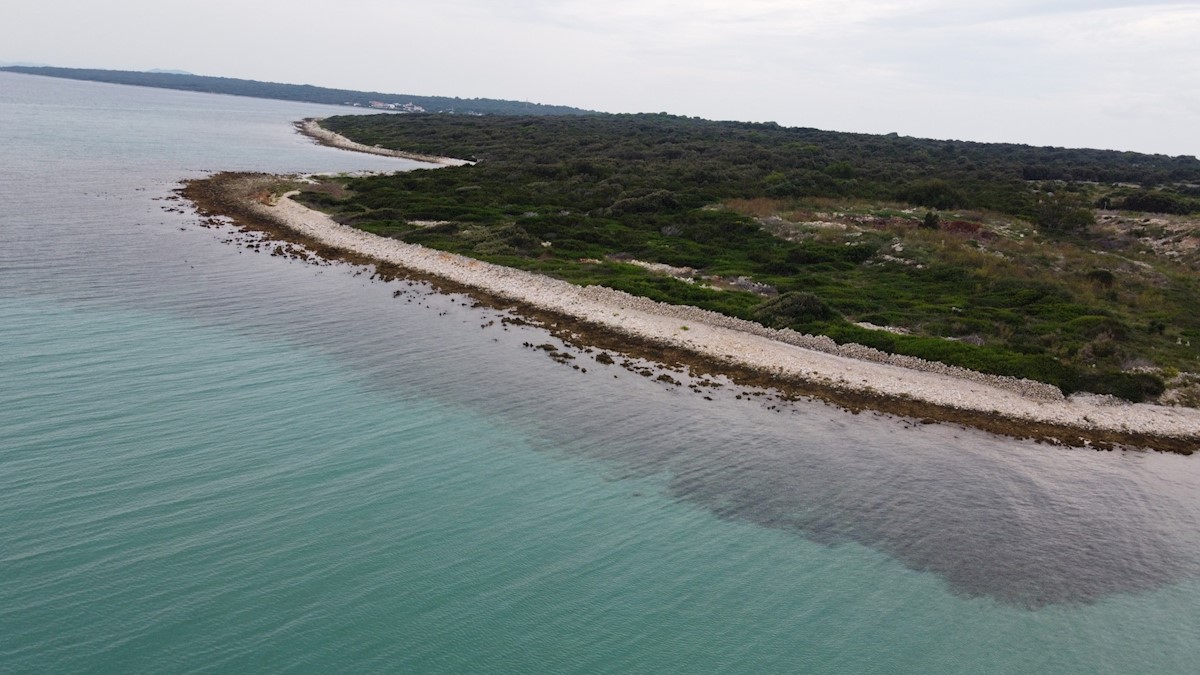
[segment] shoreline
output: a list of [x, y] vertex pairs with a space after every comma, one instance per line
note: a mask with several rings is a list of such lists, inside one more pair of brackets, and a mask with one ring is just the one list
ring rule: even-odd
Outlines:
[[[181, 192], [204, 216], [226, 216], [240, 226], [307, 247], [322, 258], [374, 266], [380, 278], [417, 278], [429, 281], [443, 291], [467, 293], [485, 303], [538, 320], [554, 334], [567, 340], [665, 363], [683, 364], [698, 372], [724, 375], [741, 384], [775, 389], [788, 396], [816, 398], [853, 411], [873, 410], [916, 419], [954, 423], [1012, 437], [1101, 449], [1131, 447], [1190, 454], [1200, 447], [1200, 410], [1143, 404], [1114, 403], [1103, 397], [1064, 397], [1050, 385], [978, 374], [945, 366], [948, 372], [933, 372], [808, 348], [770, 336], [771, 329], [739, 330], [738, 320], [695, 308], [666, 305], [602, 287], [578, 287], [563, 281], [381, 237], [338, 224], [327, 215], [270, 192], [282, 178], [271, 174], [227, 174], [189, 182]], [[829, 338], [803, 336], [818, 343]]]
[[374, 146], [370, 146], [356, 142], [346, 137], [321, 127], [319, 118], [307, 118], [293, 123], [299, 133], [315, 141], [320, 145], [369, 154], [405, 159], [444, 166], [459, 166], [473, 163], [467, 160], [405, 152]]

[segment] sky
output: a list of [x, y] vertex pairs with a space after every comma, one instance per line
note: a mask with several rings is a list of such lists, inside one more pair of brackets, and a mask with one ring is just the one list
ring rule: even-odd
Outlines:
[[177, 69], [199, 74], [398, 93], [525, 100], [613, 112], [658, 112], [857, 132], [1200, 156], [1200, 0], [1173, 2], [1110, 0], [371, 0], [105, 0], [42, 0], [7, 4], [0, 12], [0, 62], [34, 62], [57, 66], [136, 70]]

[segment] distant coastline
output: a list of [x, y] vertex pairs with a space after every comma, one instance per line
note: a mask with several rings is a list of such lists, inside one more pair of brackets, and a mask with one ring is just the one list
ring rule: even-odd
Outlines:
[[[1116, 403], [1105, 397], [1084, 396], [1067, 399], [1050, 385], [976, 373], [904, 357], [893, 357], [855, 345], [836, 345], [829, 339], [770, 329], [696, 308], [666, 305], [602, 287], [581, 287], [543, 276], [380, 237], [336, 223], [326, 215], [300, 205], [277, 191], [284, 178], [261, 174], [222, 174], [189, 183], [182, 192], [204, 215], [232, 217], [239, 225], [308, 247], [321, 257], [374, 265], [382, 277], [424, 277], [445, 290], [466, 292], [492, 304], [515, 308], [520, 314], [537, 319], [565, 339], [668, 363], [684, 363], [696, 371], [724, 374], [743, 384], [775, 388], [786, 395], [818, 398], [852, 410], [874, 410], [920, 419], [956, 423], [1005, 435], [1076, 446], [1150, 448], [1189, 455], [1200, 447], [1200, 410], [1141, 404]], [[333, 147], [347, 147], [313, 120], [296, 123], [301, 132]], [[443, 163], [453, 160], [350, 147], [356, 150]]]
[[487, 98], [464, 99], [453, 97], [362, 91], [224, 77], [205, 76], [175, 71], [132, 71], [84, 68], [70, 68], [15, 64], [0, 67], [0, 71], [31, 75], [126, 85], [314, 103], [329, 105], [375, 108], [382, 110], [401, 110], [466, 114], [585, 115], [594, 112], [567, 106]]

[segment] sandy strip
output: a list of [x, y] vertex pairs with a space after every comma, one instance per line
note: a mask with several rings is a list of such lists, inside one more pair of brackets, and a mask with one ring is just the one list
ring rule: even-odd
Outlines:
[[[696, 355], [716, 363], [732, 364], [785, 379], [813, 382], [827, 388], [851, 391], [879, 398], [921, 403], [944, 410], [965, 411], [979, 417], [1045, 424], [1103, 439], [1109, 431], [1119, 436], [1170, 439], [1172, 443], [1150, 445], [1186, 452], [1200, 446], [1200, 410], [1143, 404], [1115, 403], [1106, 397], [1062, 397], [1055, 388], [1040, 383], [990, 376], [904, 357], [894, 360], [916, 363], [922, 371], [887, 362], [891, 358], [864, 347], [833, 345], [832, 340], [770, 329], [696, 308], [667, 305], [602, 287], [581, 287], [543, 276], [377, 236], [339, 224], [325, 214], [300, 205], [286, 195], [271, 204], [241, 202], [252, 211], [312, 241], [483, 291], [487, 294], [592, 324], [617, 334], [648, 340]], [[853, 358], [857, 347], [868, 360]], [[806, 339], [817, 349], [798, 345]]]
[[466, 160], [404, 152], [376, 146], [370, 146], [356, 142], [320, 126], [319, 119], [309, 118], [300, 121], [295, 124], [298, 131], [323, 145], [348, 150], [378, 155], [412, 160], [445, 166], [458, 166], [473, 163]]

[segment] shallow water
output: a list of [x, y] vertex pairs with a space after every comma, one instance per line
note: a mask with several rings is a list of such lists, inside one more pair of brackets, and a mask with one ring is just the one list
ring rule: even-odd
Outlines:
[[178, 180], [216, 170], [311, 171], [412, 168], [413, 163], [322, 148], [294, 134], [291, 120], [345, 111], [324, 107], [0, 74], [0, 491], [0, 671], [528, 671], [1190, 672], [1200, 654], [1192, 629], [1200, 615], [1200, 471], [1194, 457], [1052, 448], [951, 427], [841, 411], [820, 403], [781, 404], [730, 385], [700, 395], [597, 362], [583, 351], [565, 366], [522, 344], [552, 341], [540, 329], [494, 324], [498, 312], [401, 282], [379, 283], [360, 267], [311, 265], [252, 252], [224, 230], [206, 229], [170, 195]]

